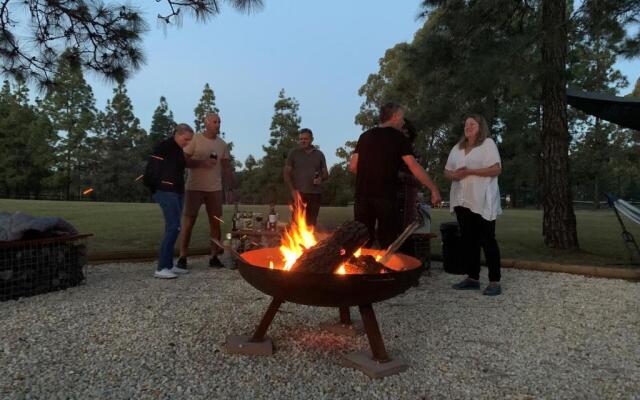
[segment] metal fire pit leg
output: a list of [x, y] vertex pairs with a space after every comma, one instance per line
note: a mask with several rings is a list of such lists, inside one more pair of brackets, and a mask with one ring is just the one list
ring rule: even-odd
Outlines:
[[265, 336], [265, 335], [279, 308], [283, 301], [279, 299], [274, 298], [271, 302], [256, 330], [251, 337], [247, 335], [236, 335], [228, 336], [225, 345], [225, 349], [228, 353], [250, 355], [262, 355], [264, 356], [273, 354], [273, 345], [271, 339]]
[[360, 370], [372, 378], [380, 378], [399, 373], [407, 369], [407, 365], [404, 361], [397, 359], [392, 359], [388, 356], [372, 305], [368, 304], [359, 306], [360, 312], [364, 326], [371, 348], [371, 352], [363, 351], [358, 351], [344, 356], [345, 365]]
[[279, 299], [273, 298], [273, 299], [269, 306], [256, 330], [251, 338], [251, 342], [257, 343], [263, 341], [268, 328], [273, 320], [279, 308], [283, 301]]
[[340, 318], [340, 322], [343, 324], [347, 325], [352, 324], [351, 316], [350, 315], [350, 311], [349, 307], [341, 307], [339, 308]]
[[339, 323], [331, 322], [326, 322], [321, 324], [320, 327], [325, 330], [335, 334], [354, 337], [362, 333], [363, 332], [362, 325], [360, 321], [352, 321], [350, 314], [350, 308], [345, 306], [346, 307], [339, 307]]
[[359, 306], [364, 326], [371, 348], [374, 360], [381, 363], [388, 362], [390, 359], [386, 351], [384, 343], [374, 311], [371, 304]]

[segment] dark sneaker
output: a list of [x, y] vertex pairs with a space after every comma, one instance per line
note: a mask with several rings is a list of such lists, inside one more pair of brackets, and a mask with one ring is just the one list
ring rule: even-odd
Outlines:
[[179, 257], [176, 263], [176, 267], [180, 268], [181, 269], [186, 270], [188, 269], [187, 264], [187, 258], [185, 257]]
[[498, 284], [489, 284], [483, 292], [483, 295], [492, 296], [496, 296], [501, 294], [502, 293], [501, 286]]
[[224, 267], [223, 263], [221, 262], [217, 256], [214, 256], [210, 258], [209, 263], [209, 267], [214, 268], [220, 268]]
[[467, 278], [462, 281], [456, 284], [452, 285], [452, 288], [458, 290], [476, 290], [480, 289], [480, 282], [469, 278]]

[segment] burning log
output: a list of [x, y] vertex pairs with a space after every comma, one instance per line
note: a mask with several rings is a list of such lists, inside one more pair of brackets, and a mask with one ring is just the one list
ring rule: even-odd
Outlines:
[[358, 257], [351, 257], [345, 265], [345, 272], [348, 274], [375, 274], [393, 272], [395, 271], [391, 269], [378, 262], [373, 256], [369, 255], [363, 255]]
[[329, 237], [319, 242], [303, 252], [293, 265], [292, 269], [298, 271], [332, 274], [360, 248], [368, 241], [369, 235], [365, 225], [356, 221], [352, 221], [343, 224]]

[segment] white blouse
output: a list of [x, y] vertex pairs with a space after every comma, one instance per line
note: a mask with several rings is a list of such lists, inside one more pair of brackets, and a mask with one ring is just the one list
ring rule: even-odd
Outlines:
[[[457, 181], [452, 181], [450, 193], [450, 211], [454, 213], [454, 207], [461, 206], [469, 209], [473, 212], [479, 214], [486, 220], [491, 221], [495, 220], [502, 211], [500, 203], [500, 196], [497, 177], [484, 177], [472, 175]], [[473, 169], [487, 168], [497, 163], [502, 163], [496, 144], [491, 138], [486, 138], [482, 144], [473, 148], [468, 154], [456, 144], [449, 154], [445, 169], [452, 171], [462, 167]]]

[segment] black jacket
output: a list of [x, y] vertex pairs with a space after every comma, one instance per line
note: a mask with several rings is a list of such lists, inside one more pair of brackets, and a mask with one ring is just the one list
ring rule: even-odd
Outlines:
[[144, 183], [154, 194], [156, 190], [184, 193], [184, 182], [185, 158], [183, 151], [175, 141], [173, 135], [156, 145], [148, 159], [143, 179]]

